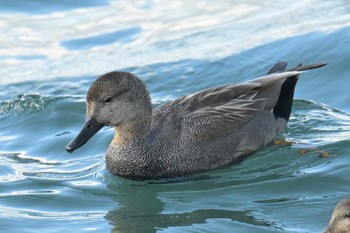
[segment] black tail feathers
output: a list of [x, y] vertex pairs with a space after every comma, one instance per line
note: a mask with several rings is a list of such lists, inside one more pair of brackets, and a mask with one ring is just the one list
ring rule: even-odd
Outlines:
[[305, 66], [302, 66], [302, 64], [299, 65], [294, 68], [293, 68], [289, 70], [286, 71], [303, 71], [313, 69], [319, 68], [324, 66], [328, 64], [326, 63], [320, 63], [318, 64], [309, 65]]
[[[287, 121], [289, 121], [290, 116], [292, 108], [292, 104], [293, 100], [295, 87], [299, 77], [299, 75], [295, 75], [295, 76], [290, 77], [285, 80], [281, 87], [280, 94], [277, 102], [274, 108], [273, 109], [273, 113], [276, 119], [278, 118], [282, 118], [286, 120]], [[326, 65], [326, 63], [321, 63], [317, 64], [304, 66], [301, 64], [293, 68], [286, 71], [304, 71], [306, 70], [318, 68]], [[276, 64], [269, 70], [268, 74], [285, 71], [287, 64], [286, 62], [280, 62]]]
[[284, 71], [287, 66], [288, 63], [286, 62], [282, 62], [284, 61], [277, 63], [269, 70], [267, 74], [270, 74]]
[[289, 121], [290, 116], [292, 108], [292, 104], [293, 100], [295, 87], [298, 80], [298, 75], [296, 76], [290, 77], [286, 79], [284, 83], [282, 84], [279, 97], [277, 102], [274, 108], [273, 109], [273, 113], [276, 119], [278, 118], [282, 118], [286, 120], [287, 121]]

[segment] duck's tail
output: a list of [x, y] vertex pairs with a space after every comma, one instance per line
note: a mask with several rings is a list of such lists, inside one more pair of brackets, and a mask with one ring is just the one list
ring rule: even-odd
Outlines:
[[[282, 85], [281, 88], [277, 103], [273, 109], [273, 113], [276, 119], [278, 118], [282, 118], [287, 121], [289, 121], [290, 116], [292, 108], [292, 104], [294, 95], [295, 86], [298, 80], [299, 76], [299, 73], [298, 75], [292, 76], [286, 79]], [[318, 68], [326, 65], [326, 63], [318, 63], [320, 64], [316, 64], [304, 66], [301, 64], [291, 69], [290, 69], [286, 71], [303, 71]], [[286, 65], [287, 67], [287, 62], [280, 62], [276, 64], [269, 70], [268, 74], [281, 72], [285, 71]]]

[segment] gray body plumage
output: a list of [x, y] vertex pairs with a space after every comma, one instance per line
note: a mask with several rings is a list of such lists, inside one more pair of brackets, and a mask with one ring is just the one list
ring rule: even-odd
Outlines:
[[[120, 146], [111, 143], [107, 152], [106, 161], [108, 170], [118, 175], [134, 179], [142, 179], [181, 176], [224, 167], [241, 160], [245, 157], [262, 148], [276, 136], [276, 121], [271, 111], [265, 110], [257, 113], [246, 125], [239, 128], [232, 129], [232, 133], [217, 135], [213, 135], [207, 134], [207, 130], [213, 130], [222, 128], [229, 124], [222, 122], [215, 122], [210, 119], [194, 120], [190, 123], [181, 125], [181, 119], [177, 119], [174, 123], [165, 118], [163, 123], [159, 120], [154, 122], [148, 135], [138, 139], [128, 145]], [[180, 130], [183, 126], [186, 130]], [[193, 125], [198, 125], [198, 127], [193, 127]]]
[[223, 167], [239, 161], [256, 151], [265, 146], [277, 135], [283, 131], [289, 119], [295, 85], [301, 71], [320, 67], [324, 65], [299, 66], [289, 71], [283, 71], [288, 63], [282, 62], [276, 64], [267, 75], [242, 84], [221, 86], [207, 89], [194, 94], [182, 97], [152, 110], [148, 93], [142, 81], [130, 73], [124, 72], [113, 72], [103, 75], [94, 82], [89, 90], [87, 98], [87, 122], [81, 133], [66, 148], [70, 152], [81, 146], [104, 125], [111, 125], [115, 127], [115, 136], [107, 151], [106, 161], [107, 169], [117, 175], [133, 179], [147, 179], [182, 176]]

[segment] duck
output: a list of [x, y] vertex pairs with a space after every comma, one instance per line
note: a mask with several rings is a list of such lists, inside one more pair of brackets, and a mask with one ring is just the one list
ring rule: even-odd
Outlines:
[[350, 197], [348, 197], [339, 202], [335, 208], [332, 214], [330, 222], [325, 232], [326, 233], [349, 233], [350, 231]]
[[97, 78], [92, 84], [87, 93], [86, 100], [86, 118], [84, 126], [78, 135], [66, 145], [66, 151], [71, 152], [82, 146], [104, 126], [112, 126], [115, 130], [114, 136], [107, 150], [105, 161], [107, 170], [115, 175], [129, 179], [139, 180], [184, 177], [203, 172], [226, 167], [239, 162], [260, 149], [266, 146], [285, 129], [291, 113], [295, 86], [301, 73], [307, 70], [318, 68], [327, 64], [323, 63], [305, 66], [301, 64], [286, 71], [287, 62], [279, 62], [270, 69], [267, 74], [249, 81], [237, 84], [229, 84], [210, 88], [178, 98], [153, 109], [149, 93], [143, 81], [130, 72], [115, 71], [107, 73]]

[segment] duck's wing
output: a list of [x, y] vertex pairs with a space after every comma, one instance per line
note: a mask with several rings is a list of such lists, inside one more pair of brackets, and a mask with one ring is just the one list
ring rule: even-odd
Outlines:
[[248, 95], [243, 98], [245, 99], [235, 99], [221, 105], [204, 107], [195, 111], [189, 113], [184, 116], [182, 122], [182, 135], [186, 138], [194, 138], [199, 137], [201, 141], [206, 141], [210, 142], [218, 138], [221, 138], [231, 133], [235, 130], [243, 126], [254, 116], [260, 111], [264, 109], [266, 103], [266, 99], [253, 99], [254, 94], [253, 94], [247, 99]]
[[[286, 68], [286, 63], [278, 63], [271, 68], [268, 74], [245, 83], [234, 85], [227, 85], [211, 88], [186, 96], [180, 98], [161, 106], [155, 110], [153, 116], [156, 123], [171, 118], [172, 127], [178, 129], [195, 134], [207, 135], [208, 137], [224, 135], [230, 133], [234, 130], [244, 125], [258, 113], [263, 110], [267, 110], [272, 111], [278, 101], [283, 83], [290, 77], [298, 78], [301, 71], [282, 71]], [[308, 66], [313, 68], [315, 66]], [[301, 70], [300, 67], [296, 67]]]
[[289, 77], [298, 75], [301, 72], [295, 71], [290, 71], [288, 72], [269, 74], [245, 83], [233, 85], [227, 85], [206, 89], [190, 95], [182, 97], [161, 106], [154, 110], [153, 116], [180, 113], [202, 113], [206, 111], [210, 112], [209, 109], [213, 109], [210, 111], [226, 109], [231, 106], [233, 111], [235, 109], [241, 109], [241, 111], [257, 101], [261, 102], [263, 100], [276, 103], [278, 98], [282, 83]]

